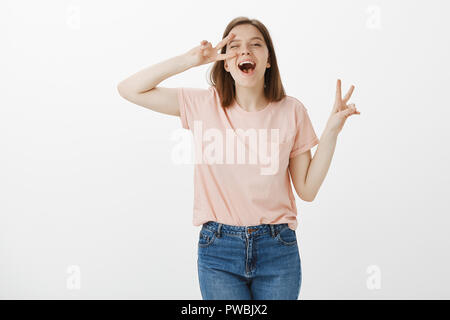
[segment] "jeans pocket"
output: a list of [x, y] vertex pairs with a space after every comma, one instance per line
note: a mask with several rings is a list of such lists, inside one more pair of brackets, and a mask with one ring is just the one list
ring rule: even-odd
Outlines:
[[276, 236], [276, 240], [283, 245], [288, 246], [292, 246], [297, 244], [297, 238], [295, 230], [290, 229], [288, 226], [284, 226], [286, 227], [281, 228]]
[[210, 246], [214, 241], [216, 237], [216, 236], [215, 232], [206, 228], [202, 227], [199, 234], [198, 246], [204, 248]]

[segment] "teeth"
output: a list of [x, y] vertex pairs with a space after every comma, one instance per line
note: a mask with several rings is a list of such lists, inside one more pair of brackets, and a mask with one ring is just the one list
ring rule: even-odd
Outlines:
[[241, 66], [245, 63], [249, 63], [253, 65], [251, 66], [255, 66], [255, 63], [253, 61], [247, 60], [245, 61], [243, 61], [239, 63], [239, 66]]

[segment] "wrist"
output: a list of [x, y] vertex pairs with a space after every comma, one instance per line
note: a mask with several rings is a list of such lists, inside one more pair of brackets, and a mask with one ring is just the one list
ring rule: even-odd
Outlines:
[[179, 55], [180, 60], [181, 58], [181, 63], [183, 67], [185, 70], [189, 69], [196, 66], [195, 65], [195, 64], [192, 58], [194, 58], [189, 53], [186, 53]]

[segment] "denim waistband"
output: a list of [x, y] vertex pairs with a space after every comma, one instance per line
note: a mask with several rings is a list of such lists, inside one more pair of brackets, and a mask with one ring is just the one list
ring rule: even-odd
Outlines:
[[206, 228], [214, 232], [218, 236], [220, 237], [221, 233], [226, 233], [238, 235], [256, 235], [263, 234], [269, 232], [274, 238], [278, 232], [286, 227], [288, 227], [288, 223], [276, 224], [264, 224], [253, 226], [239, 226], [229, 225], [213, 221], [209, 221], [203, 224], [203, 228]]

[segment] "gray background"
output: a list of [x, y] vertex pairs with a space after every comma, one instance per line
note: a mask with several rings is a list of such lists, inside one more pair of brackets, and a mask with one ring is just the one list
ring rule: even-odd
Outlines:
[[[297, 197], [299, 226], [297, 230], [303, 275], [300, 299], [450, 299], [448, 163], [449, 117], [448, 87], [450, 82], [449, 1], [209, 1], [21, 1], [3, 0], [0, 9], [1, 60], [0, 67], [0, 299], [98, 299], [201, 299], [197, 276], [196, 255], [199, 227], [192, 226], [193, 186], [193, 164], [175, 164], [171, 154], [176, 142], [170, 137], [181, 130], [180, 118], [154, 112], [126, 101], [116, 92], [118, 82], [141, 69], [187, 51], [206, 39], [216, 46], [229, 20], [241, 15], [261, 20], [271, 32], [286, 93], [304, 102], [319, 138], [323, 131], [334, 101], [336, 79], [341, 78], [344, 93], [352, 83], [356, 86], [352, 99], [361, 114], [349, 117], [340, 135], [330, 169], [315, 201], [307, 203]], [[159, 86], [207, 88], [206, 75], [211, 65], [203, 65], [163, 81]]]

